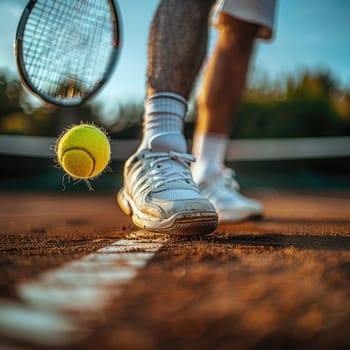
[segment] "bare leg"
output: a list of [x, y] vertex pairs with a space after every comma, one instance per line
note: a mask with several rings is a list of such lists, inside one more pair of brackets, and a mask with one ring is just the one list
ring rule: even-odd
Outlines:
[[207, 47], [208, 25], [208, 19], [211, 8], [215, 1], [213, 0], [162, 0], [154, 17], [150, 33], [149, 42], [149, 47], [147, 87], [147, 98], [157, 93], [166, 91], [178, 94], [187, 99], [192, 89], [193, 82], [197, 75], [203, 61]]
[[197, 125], [194, 138], [193, 153], [197, 160], [192, 169], [193, 178], [199, 185], [202, 195], [213, 203], [219, 216], [220, 221], [225, 222], [238, 221], [254, 216], [260, 216], [262, 212], [262, 205], [257, 201], [242, 196], [238, 191], [239, 187], [233, 177], [234, 173], [224, 167], [224, 163], [229, 134], [233, 121], [233, 117], [239, 106], [254, 42], [257, 31], [256, 25], [243, 22], [221, 12], [218, 23], [219, 37], [217, 44], [206, 68], [202, 89], [198, 98], [198, 114]]
[[143, 121], [143, 137], [139, 149], [148, 148], [154, 137], [164, 135], [156, 139], [160, 146], [156, 147], [153, 141], [152, 149], [175, 150], [181, 152], [187, 152], [186, 142], [183, 135], [183, 125], [187, 110], [187, 100], [192, 89], [193, 83], [201, 66], [206, 53], [207, 43], [209, 13], [215, 0], [162, 0], [155, 14], [150, 31], [149, 42], [147, 81], [147, 96]]
[[256, 35], [257, 29], [256, 25], [241, 21], [221, 12], [218, 21], [219, 38], [213, 53], [206, 68], [202, 87], [199, 96], [197, 100], [198, 112], [196, 131], [202, 133], [211, 133], [228, 135], [233, 125], [233, 117], [239, 106], [241, 99], [242, 92], [244, 88], [247, 70], [252, 51], [254, 39]]

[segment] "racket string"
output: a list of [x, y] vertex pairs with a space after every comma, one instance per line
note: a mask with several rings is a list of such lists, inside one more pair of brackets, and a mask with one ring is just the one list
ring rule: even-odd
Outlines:
[[[105, 60], [106, 53], [102, 51], [104, 51], [106, 47], [110, 47], [112, 38], [111, 35], [111, 28], [110, 24], [111, 22], [110, 18], [106, 18], [106, 11], [103, 11], [108, 4], [106, 2], [105, 6], [100, 8], [101, 12], [97, 18], [99, 21], [99, 26], [95, 26], [94, 37], [94, 45], [96, 48], [95, 54], [92, 58], [92, 62], [91, 67], [93, 67], [101, 64], [100, 59]], [[103, 76], [99, 76], [96, 80], [101, 80]], [[108, 38], [105, 38], [106, 33], [108, 33]], [[101, 30], [98, 29], [101, 28]]]
[[[45, 90], [47, 85], [59, 78], [58, 71], [54, 69], [53, 64], [57, 64], [60, 55], [52, 48], [59, 48], [59, 43], [55, 42], [61, 37], [54, 35], [62, 26], [61, 20], [60, 22], [58, 17], [54, 14], [61, 10], [65, 12], [65, 6], [57, 7], [61, 5], [58, 1], [51, 1], [52, 6], [48, 6], [47, 0], [45, 3], [38, 2], [39, 18], [35, 18], [35, 13], [33, 10], [32, 22], [37, 25], [36, 32], [41, 29], [40, 35], [37, 37], [33, 37], [32, 40], [38, 43], [35, 50], [32, 53], [33, 60], [31, 66], [33, 69], [32, 76], [35, 77], [35, 72], [39, 90], [40, 89]], [[42, 18], [46, 18], [44, 25], [42, 22]], [[43, 6], [41, 10], [39, 6]], [[43, 35], [44, 32], [47, 35]]]
[[69, 1], [65, 0], [47, 0], [37, 2], [28, 20], [23, 40], [26, 67], [33, 82], [41, 91], [61, 98], [61, 96], [70, 98], [87, 94], [96, 87], [105, 75], [114, 49], [113, 43], [116, 39], [113, 34], [113, 16], [110, 12], [108, 0], [84, 0]]
[[[47, 26], [49, 20], [49, 16], [45, 16], [45, 7], [41, 7], [41, 9], [39, 5], [38, 10], [38, 18], [36, 22], [36, 25], [32, 23], [34, 29], [33, 32], [33, 38], [34, 40], [29, 41], [29, 46], [27, 50], [28, 53], [32, 52], [36, 53], [37, 51], [40, 55], [40, 51], [41, 41], [36, 39], [40, 34], [41, 30]], [[39, 73], [40, 65], [36, 64], [38, 55], [34, 54], [31, 56], [28, 55], [28, 60], [27, 67], [32, 68], [30, 67], [37, 68], [37, 73]], [[48, 9], [50, 13], [51, 12], [55, 3], [52, 3], [52, 7]], [[31, 74], [30, 70], [28, 74]], [[30, 23], [32, 22], [28, 21], [30, 25]], [[33, 70], [32, 75], [34, 72]]]

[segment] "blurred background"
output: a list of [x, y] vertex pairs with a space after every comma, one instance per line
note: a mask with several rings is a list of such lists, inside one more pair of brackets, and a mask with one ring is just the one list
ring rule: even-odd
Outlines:
[[[263, 188], [286, 189], [350, 189], [350, 159], [350, 2], [343, 0], [296, 0], [292, 2], [281, 0], [278, 4], [275, 36], [271, 42], [257, 42], [256, 51], [250, 69], [245, 96], [232, 135], [234, 141], [228, 161], [235, 169], [242, 187], [249, 189]], [[112, 140], [138, 140], [141, 134], [147, 51], [147, 32], [158, 1], [119, 0], [119, 5], [123, 21], [123, 46], [120, 59], [112, 78], [96, 98], [83, 107], [67, 109], [44, 105], [26, 92], [19, 81], [13, 51], [13, 44], [17, 24], [27, 0], [0, 0], [0, 191], [60, 191], [63, 187], [62, 182], [63, 172], [55, 166], [54, 151], [45, 144], [52, 145], [65, 128], [81, 121], [94, 123], [105, 128]], [[119, 155], [110, 165], [111, 170], [95, 180], [92, 185], [95, 190], [115, 190], [120, 186], [122, 162], [131, 153], [117, 149]], [[191, 140], [197, 109], [192, 102], [185, 129], [186, 136]], [[71, 182], [65, 189], [71, 191], [88, 191], [86, 184]], [[273, 144], [275, 149], [267, 149], [266, 158], [261, 153], [262, 146], [267, 145], [270, 140], [279, 141]], [[215, 43], [216, 33], [213, 28], [210, 33], [209, 52]], [[21, 139], [26, 152], [14, 152], [13, 142], [21, 149]], [[240, 153], [239, 147], [253, 149], [250, 154]], [[293, 142], [282, 153], [277, 151], [285, 146], [285, 140]], [[302, 148], [313, 147], [314, 153]], [[260, 155], [254, 156], [254, 146]], [[114, 148], [121, 147], [116, 141]]]

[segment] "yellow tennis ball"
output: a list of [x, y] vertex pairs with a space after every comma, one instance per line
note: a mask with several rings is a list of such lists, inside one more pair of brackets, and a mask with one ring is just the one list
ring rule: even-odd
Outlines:
[[79, 124], [81, 125], [76, 125], [67, 130], [58, 140], [56, 146], [57, 160], [65, 172], [76, 179], [90, 179], [96, 177], [103, 171], [110, 161], [110, 146], [109, 141], [105, 133], [100, 129], [94, 126], [86, 124]]

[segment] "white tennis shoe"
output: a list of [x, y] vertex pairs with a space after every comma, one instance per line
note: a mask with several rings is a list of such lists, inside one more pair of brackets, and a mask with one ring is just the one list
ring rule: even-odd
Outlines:
[[217, 226], [218, 218], [214, 207], [207, 199], [203, 198], [192, 178], [189, 165], [195, 159], [190, 154], [172, 151], [168, 152], [146, 149], [136, 153], [127, 160], [124, 169], [124, 184], [117, 196], [118, 203], [126, 215], [132, 215], [132, 221], [136, 226], [149, 231], [179, 235], [204, 235], [214, 231]]
[[218, 214], [220, 223], [241, 221], [250, 218], [257, 218], [262, 216], [263, 209], [262, 205], [259, 201], [248, 198], [239, 193], [240, 186], [234, 177], [235, 173], [232, 169], [226, 168], [221, 172], [217, 173], [199, 184], [198, 184], [201, 194], [213, 204]]

